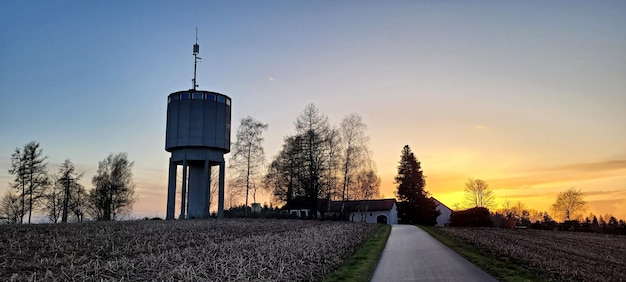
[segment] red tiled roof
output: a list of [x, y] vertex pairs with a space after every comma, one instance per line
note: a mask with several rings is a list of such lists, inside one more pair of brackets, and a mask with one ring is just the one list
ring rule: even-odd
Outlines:
[[[390, 199], [360, 200], [344, 201], [330, 201], [330, 212], [341, 212], [343, 207], [343, 212], [368, 211], [382, 211], [391, 210], [396, 202], [393, 198]], [[309, 204], [305, 197], [296, 197], [290, 203], [283, 206], [282, 210], [305, 209], [309, 209]], [[318, 211], [323, 212], [328, 211], [328, 200], [322, 199], [318, 199], [317, 204]]]
[[[281, 208], [284, 210], [293, 210], [306, 209], [310, 209], [310, 203], [306, 197], [301, 196], [297, 196], [289, 203], [288, 203]], [[318, 211], [326, 211], [328, 206], [328, 200], [324, 199], [318, 199], [317, 202], [317, 207]]]

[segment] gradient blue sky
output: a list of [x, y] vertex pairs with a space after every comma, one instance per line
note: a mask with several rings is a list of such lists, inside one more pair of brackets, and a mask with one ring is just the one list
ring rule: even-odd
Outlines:
[[192, 43], [198, 26], [202, 61], [198, 68], [200, 89], [225, 93], [233, 99], [233, 129], [246, 114], [269, 124], [265, 144], [268, 160], [278, 152], [284, 136], [294, 133], [293, 121], [308, 103], [313, 103], [336, 124], [349, 113], [360, 113], [367, 124], [374, 159], [383, 181], [382, 195], [392, 197], [401, 146], [409, 144], [421, 162], [427, 178], [427, 190], [450, 206], [457, 203], [467, 177], [482, 178], [491, 184], [499, 199], [522, 200], [531, 208], [547, 210], [558, 192], [573, 186], [584, 191], [593, 213], [612, 213], [626, 219], [626, 16], [626, 1], [473, 1], [189, 1], [4, 1], [0, 10], [0, 95], [0, 191], [13, 179], [7, 172], [12, 150], [32, 140], [40, 142], [49, 158], [51, 173], [68, 157], [86, 174], [83, 183], [89, 188], [98, 163], [110, 153], [127, 152], [135, 164], [134, 174], [139, 201], [135, 206], [135, 215], [164, 216], [168, 155], [164, 150], [166, 97], [169, 93], [190, 88], [193, 71]]

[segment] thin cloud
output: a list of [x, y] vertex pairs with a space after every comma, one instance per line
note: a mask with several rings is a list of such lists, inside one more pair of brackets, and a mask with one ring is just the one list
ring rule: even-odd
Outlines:
[[538, 198], [542, 198], [555, 196], [558, 192], [547, 192], [543, 193], [523, 194], [517, 194], [507, 195], [503, 197], [510, 199], [514, 199], [518, 200], [519, 199]]
[[430, 174], [426, 175], [427, 190], [430, 192], [444, 193], [461, 191], [465, 188], [464, 183], [467, 182], [467, 176], [462, 174], [454, 173], [440, 173], [438, 174]]
[[530, 186], [550, 184], [575, 181], [584, 181], [589, 180], [625, 176], [626, 174], [626, 160], [611, 160], [588, 163], [578, 163], [555, 167], [539, 169], [523, 172], [518, 176], [500, 178], [487, 180], [494, 187], [514, 189], [519, 188], [526, 188]]
[[143, 183], [136, 183], [135, 190], [135, 194], [138, 194], [143, 196], [154, 197], [166, 197], [166, 192], [160, 187], [156, 187], [147, 185]]
[[477, 129], [481, 130], [488, 129], [488, 128], [487, 126], [479, 125], [475, 125], [474, 128]]
[[551, 169], [556, 171], [561, 170], [565, 170], [588, 171], [594, 171], [615, 170], [626, 169], [626, 160], [608, 160], [608, 161], [585, 163], [572, 164], [553, 168]]
[[615, 195], [622, 195], [626, 196], [626, 190], [622, 189], [620, 190], [614, 190], [594, 191], [583, 191], [583, 194], [586, 196], [596, 196]]
[[273, 77], [269, 77], [268, 80], [271, 81], [275, 81], [275, 78]]
[[[626, 196], [626, 190], [616, 190], [594, 191], [587, 191], [583, 190], [583, 196], [587, 197], [600, 196], [613, 196], [612, 198], [620, 199]], [[506, 195], [506, 197], [511, 199], [532, 198], [541, 198], [555, 196], [564, 189], [558, 191], [552, 192], [537, 193], [527, 194], [516, 194]], [[577, 189], [576, 186], [572, 188]]]
[[611, 214], [619, 219], [624, 217], [623, 208], [626, 204], [626, 200], [625, 196], [620, 198], [616, 198], [597, 200], [591, 200], [587, 202], [590, 211], [594, 213], [599, 216], [607, 214]]

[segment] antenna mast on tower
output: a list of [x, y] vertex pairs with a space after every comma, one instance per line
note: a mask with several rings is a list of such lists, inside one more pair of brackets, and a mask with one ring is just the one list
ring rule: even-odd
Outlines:
[[193, 46], [194, 64], [194, 76], [192, 80], [193, 87], [191, 88], [195, 91], [197, 86], [198, 88], [198, 84], [196, 82], [197, 63], [199, 59], [202, 59], [196, 55], [200, 54], [199, 53], [198, 34], [198, 29], [196, 26], [196, 42]]

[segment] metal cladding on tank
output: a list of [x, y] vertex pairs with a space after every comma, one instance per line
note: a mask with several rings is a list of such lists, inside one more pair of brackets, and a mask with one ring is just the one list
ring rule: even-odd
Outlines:
[[167, 116], [166, 143], [165, 146], [166, 151], [171, 152], [177, 148], [192, 147], [201, 147], [210, 148], [228, 153], [230, 149], [231, 105], [231, 100], [228, 96], [215, 92], [196, 90], [189, 90], [171, 93], [168, 97]]

